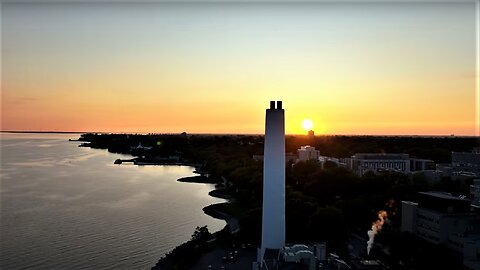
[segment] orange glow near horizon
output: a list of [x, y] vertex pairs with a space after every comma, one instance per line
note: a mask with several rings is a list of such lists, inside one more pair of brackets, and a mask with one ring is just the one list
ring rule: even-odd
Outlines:
[[230, 5], [172, 4], [132, 5], [127, 8], [121, 5], [65, 5], [2, 4], [2, 39], [1, 130], [99, 132], [264, 134], [265, 110], [271, 100], [283, 100], [287, 134], [306, 134], [300, 123], [307, 118], [315, 123], [314, 134], [391, 135], [475, 135], [476, 130], [474, 10], [470, 4], [394, 5], [375, 5], [366, 10], [355, 5], [315, 4]]

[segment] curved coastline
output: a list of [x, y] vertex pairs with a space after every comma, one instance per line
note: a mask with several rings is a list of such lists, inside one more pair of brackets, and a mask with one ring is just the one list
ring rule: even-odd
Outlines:
[[173, 265], [181, 261], [198, 259], [199, 254], [209, 248], [211, 242], [215, 242], [218, 239], [225, 239], [239, 231], [239, 223], [238, 219], [226, 211], [226, 206], [236, 200], [229, 191], [229, 185], [227, 180], [223, 177], [219, 178], [211, 177], [209, 172], [205, 170], [204, 164], [196, 163], [181, 157], [173, 157], [149, 158], [136, 156], [128, 149], [120, 149], [112, 148], [107, 144], [94, 144], [86, 139], [80, 139], [77, 141], [85, 141], [78, 147], [87, 147], [95, 149], [105, 149], [109, 152], [126, 154], [134, 157], [127, 159], [116, 159], [113, 163], [119, 165], [126, 163], [139, 166], [168, 165], [188, 166], [194, 168], [194, 175], [177, 179], [178, 182], [191, 183], [214, 184], [215, 188], [209, 192], [209, 196], [226, 200], [226, 202], [210, 204], [202, 209], [205, 214], [216, 219], [223, 220], [227, 223], [224, 228], [219, 231], [210, 234], [210, 240], [206, 243], [200, 244], [193, 240], [193, 239], [179, 245], [169, 252], [163, 255], [151, 269], [169, 269], [169, 266]]
[[[212, 177], [208, 177], [208, 172], [204, 171], [199, 164], [194, 164], [182, 161], [174, 163], [144, 163], [133, 162], [133, 164], [138, 166], [157, 165], [174, 165], [194, 167], [193, 173], [197, 175], [178, 178], [177, 182], [187, 183], [210, 184], [216, 186], [208, 194], [209, 196], [227, 200], [226, 202], [216, 203], [210, 204], [202, 208], [204, 214], [216, 219], [223, 220], [227, 223], [224, 228], [211, 234], [211, 238], [209, 242], [213, 242], [217, 239], [226, 237], [226, 235], [236, 234], [240, 229], [239, 222], [237, 218], [227, 213], [225, 209], [227, 205], [236, 199], [227, 191], [229, 190], [225, 187], [226, 179], [219, 180]], [[170, 266], [178, 261], [180, 257], [188, 257], [188, 260], [196, 260], [204, 252], [209, 249], [209, 244], [198, 245], [194, 240], [190, 240], [179, 245], [161, 257], [151, 269], [170, 269]], [[135, 158], [127, 161], [131, 161], [135, 160]], [[117, 162], [114, 164], [123, 164]], [[192, 255], [192, 250], [194, 254]]]
[[225, 207], [234, 199], [232, 195], [230, 195], [226, 188], [216, 180], [212, 178], [206, 177], [202, 175], [197, 176], [185, 177], [177, 179], [178, 182], [193, 183], [216, 184], [214, 189], [207, 194], [212, 197], [223, 199], [227, 200], [227, 202], [211, 204], [203, 208], [204, 213], [214, 218], [218, 219], [225, 220], [231, 231], [233, 233], [239, 230], [238, 225], [238, 221], [232, 216], [225, 211]]
[[[178, 178], [176, 182], [188, 183], [209, 184], [214, 185], [214, 189], [207, 194], [212, 197], [227, 200], [226, 202], [216, 203], [211, 204], [201, 208], [205, 214], [215, 219], [224, 220], [226, 224], [223, 229], [212, 233], [210, 241], [213, 242], [219, 238], [224, 238], [228, 235], [235, 234], [240, 230], [239, 222], [237, 218], [227, 213], [224, 208], [232, 201], [236, 199], [229, 193], [227, 188], [225, 188], [227, 180], [221, 176], [221, 180], [213, 177], [209, 177], [209, 172], [203, 169], [201, 164], [183, 161], [182, 159], [173, 161], [169, 160], [159, 161], [148, 160], [136, 157], [124, 160], [120, 159], [115, 160], [114, 164], [120, 165], [123, 163], [128, 163], [139, 166], [188, 166], [194, 168], [193, 173], [196, 175]], [[179, 259], [178, 257], [190, 257], [187, 260], [197, 259], [204, 252], [209, 249], [209, 245], [199, 245], [193, 240], [189, 240], [180, 244], [159, 258], [155, 265], [150, 269], [170, 269], [171, 265], [176, 263]], [[194, 255], [189, 254], [193, 251]]]
[[229, 235], [237, 233], [240, 229], [239, 223], [238, 219], [226, 212], [225, 207], [234, 199], [232, 195], [227, 194], [226, 190], [223, 186], [213, 179], [211, 179], [202, 175], [196, 175], [198, 176], [184, 177], [177, 179], [178, 182], [190, 183], [215, 184], [215, 189], [209, 192], [208, 194], [213, 197], [229, 200], [227, 202], [211, 204], [202, 209], [205, 214], [213, 218], [223, 220], [227, 223], [223, 229], [212, 234], [206, 244], [199, 244], [193, 239], [179, 245], [159, 259], [155, 265], [151, 268], [152, 270], [159, 269], [168, 269], [180, 259], [183, 260], [196, 260], [204, 252], [210, 248], [208, 243], [214, 242], [220, 238], [225, 238], [225, 235]]
[[206, 176], [200, 175], [198, 175], [194, 176], [184, 177], [177, 179], [178, 182], [191, 183], [197, 183], [212, 184], [216, 184], [219, 182], [215, 180], [216, 179], [206, 177]]

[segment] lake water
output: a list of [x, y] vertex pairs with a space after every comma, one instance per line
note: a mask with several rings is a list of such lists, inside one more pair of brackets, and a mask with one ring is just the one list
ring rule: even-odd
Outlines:
[[80, 135], [36, 134], [11, 134], [1, 133], [1, 168], [0, 173], [1, 185], [0, 196], [1, 202], [0, 269], [150, 269], [159, 258], [176, 246], [190, 239], [196, 226], [208, 225], [210, 232], [219, 231], [226, 223], [203, 214], [202, 207], [224, 200], [208, 197], [208, 192], [213, 189], [213, 185], [177, 182], [177, 178], [194, 175], [193, 168], [185, 166], [153, 166], [113, 165], [116, 158], [131, 158], [131, 156], [109, 153], [105, 150], [78, 147], [79, 142], [68, 142], [69, 137], [76, 139]]

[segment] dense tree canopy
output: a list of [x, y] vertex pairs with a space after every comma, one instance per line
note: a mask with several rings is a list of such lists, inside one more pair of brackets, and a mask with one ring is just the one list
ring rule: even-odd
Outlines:
[[[354, 174], [349, 170], [327, 161], [323, 167], [316, 161], [307, 162], [288, 163], [286, 167], [286, 226], [287, 242], [300, 242], [305, 243], [326, 241], [330, 249], [341, 254], [346, 252], [346, 240], [350, 232], [366, 232], [374, 221], [379, 210], [387, 210], [392, 227], [400, 226], [400, 205], [402, 200], [415, 200], [419, 191], [442, 190], [460, 194], [465, 194], [471, 181], [459, 182], [446, 178], [435, 184], [429, 184], [422, 175], [410, 175], [388, 172], [380, 174], [368, 173], [361, 177]], [[244, 237], [254, 242], [259, 242], [261, 227], [261, 205], [263, 193], [263, 163], [251, 157], [263, 154], [263, 136], [243, 136], [165, 135], [85, 134], [80, 138], [88, 146], [107, 149], [112, 152], [128, 153], [146, 158], [176, 154], [181, 156], [184, 162], [202, 164], [202, 169], [208, 171], [219, 183], [226, 179], [230, 184], [228, 189], [237, 200], [225, 208], [239, 218]], [[286, 152], [295, 152], [300, 146], [310, 144], [320, 150], [322, 155], [337, 157], [347, 157], [360, 152], [372, 152], [407, 153], [414, 157], [431, 159], [438, 163], [450, 162], [451, 151], [469, 151], [480, 144], [477, 138], [446, 137], [382, 137], [360, 136], [321, 136], [311, 141], [305, 136], [286, 136]], [[191, 238], [202, 239], [209, 234], [207, 228], [199, 227]], [[132, 152], [131, 147], [139, 145], [153, 147], [148, 151], [141, 153]]]

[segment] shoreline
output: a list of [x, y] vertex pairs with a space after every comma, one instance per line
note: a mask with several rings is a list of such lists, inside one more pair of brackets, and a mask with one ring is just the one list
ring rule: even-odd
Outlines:
[[180, 244], [159, 258], [157, 262], [150, 269], [170, 269], [179, 260], [185, 260], [185, 256], [189, 257], [193, 254], [195, 254], [193, 259], [194, 261], [198, 260], [199, 256], [211, 249], [212, 245], [220, 239], [224, 238], [228, 235], [232, 235], [237, 233], [240, 231], [239, 220], [235, 217], [227, 213], [224, 208], [234, 200], [233, 196], [229, 194], [225, 194], [225, 187], [220, 187], [219, 181], [215, 181], [206, 177], [203, 175], [195, 175], [197, 176], [184, 177], [177, 179], [177, 182], [187, 183], [210, 184], [215, 184], [214, 189], [207, 194], [212, 197], [228, 200], [225, 202], [211, 204], [201, 208], [205, 215], [215, 219], [223, 220], [227, 223], [221, 230], [210, 233], [210, 239], [205, 243], [197, 245], [193, 239]]
[[152, 270], [157, 269], [169, 269], [180, 260], [185, 260], [188, 256], [187, 260], [191, 260], [195, 261], [199, 259], [200, 255], [210, 250], [216, 243], [224, 241], [219, 239], [227, 239], [231, 236], [226, 235], [234, 235], [240, 231], [239, 220], [235, 217], [227, 213], [224, 208], [234, 200], [234, 196], [225, 193], [225, 187], [219, 187], [218, 181], [212, 183], [212, 180], [205, 182], [205, 180], [209, 178], [201, 175], [186, 177], [177, 179], [178, 182], [187, 183], [212, 184], [218, 183], [208, 194], [209, 196], [228, 200], [225, 202], [211, 204], [202, 208], [204, 214], [215, 219], [223, 220], [227, 223], [221, 230], [211, 233], [209, 240], [202, 244], [198, 243], [192, 239], [180, 244], [173, 249], [162, 256], [158, 260], [151, 268]]
[[[202, 164], [189, 162], [181, 159], [176, 159], [166, 158], [162, 160], [151, 160], [134, 156], [130, 153], [127, 154], [133, 157], [130, 159], [116, 159], [113, 163], [117, 165], [124, 163], [140, 166], [188, 166], [194, 168], [193, 176], [182, 177], [176, 180], [177, 182], [186, 183], [210, 184], [214, 186], [213, 190], [209, 191], [208, 195], [212, 197], [227, 200], [224, 202], [211, 204], [201, 208], [205, 215], [215, 219], [224, 220], [226, 224], [221, 230], [212, 233], [212, 241], [215, 241], [217, 235], [222, 235], [226, 233], [230, 234], [235, 234], [239, 232], [240, 228], [238, 219], [225, 211], [225, 207], [236, 199], [230, 194], [225, 186], [226, 182], [225, 178], [217, 179], [209, 177], [209, 172], [202, 168]], [[161, 269], [162, 265], [167, 265], [171, 262], [172, 258], [186, 251], [181, 251], [192, 243], [192, 239], [180, 244], [159, 258], [152, 269]], [[102, 148], [92, 147], [91, 143], [83, 143], [78, 146], [81, 147], [88, 147], [94, 149], [104, 149]], [[76, 141], [81, 142], [81, 140], [70, 140], [68, 141]]]
[[185, 177], [177, 179], [178, 182], [187, 183], [212, 184], [216, 184], [213, 190], [212, 190], [207, 194], [212, 197], [226, 200], [226, 202], [216, 203], [203, 207], [203, 212], [207, 215], [213, 218], [217, 219], [224, 220], [230, 228], [231, 232], [234, 233], [238, 232], [239, 228], [238, 224], [238, 220], [234, 217], [226, 212], [224, 208], [234, 200], [234, 197], [225, 190], [227, 189], [223, 187], [219, 187], [219, 181], [214, 181], [216, 180], [200, 175], [195, 176]]
[[[200, 170], [199, 164], [183, 162], [168, 163], [162, 162], [139, 164], [135, 158], [128, 160], [121, 160], [121, 163], [117, 163], [117, 159], [114, 163], [120, 165], [124, 162], [128, 162], [138, 166], [149, 166], [147, 165], [156, 166], [187, 166], [195, 168], [193, 176], [182, 177], [176, 180], [177, 182], [186, 183], [209, 184], [214, 185], [214, 189], [208, 192], [208, 195], [212, 197], [226, 200], [226, 202], [216, 203], [211, 204], [201, 208], [205, 215], [215, 219], [224, 220], [226, 223], [225, 227], [217, 232], [212, 232], [215, 234], [227, 230], [232, 234], [239, 232], [240, 228], [238, 219], [224, 211], [226, 206], [231, 203], [234, 198], [221, 183], [218, 179], [207, 177], [208, 173], [204, 169]], [[159, 259], [156, 265], [161, 265], [166, 258], [167, 254]], [[174, 251], [177, 248], [189, 243], [191, 241], [188, 241], [179, 245], [170, 252]]]
[[200, 175], [197, 175], [193, 176], [184, 177], [177, 179], [178, 182], [187, 183], [194, 183], [211, 184], [216, 184], [219, 182], [214, 179], [204, 176]]

